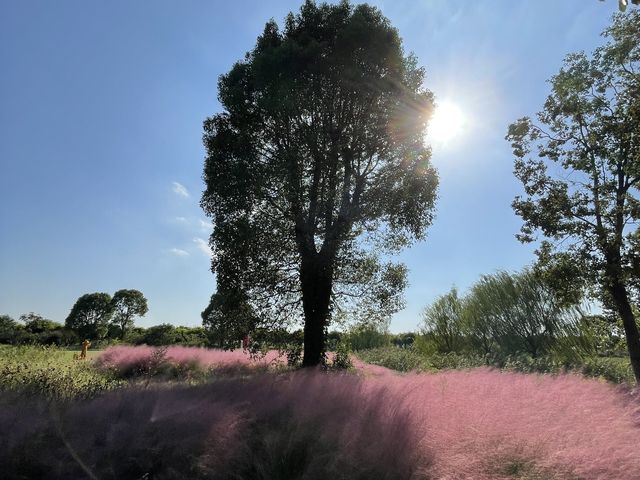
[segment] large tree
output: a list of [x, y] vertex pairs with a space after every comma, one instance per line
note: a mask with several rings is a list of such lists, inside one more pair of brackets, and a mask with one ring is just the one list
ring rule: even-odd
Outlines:
[[399, 306], [398, 296], [404, 285], [404, 266], [379, 261], [378, 252], [392, 253], [423, 235], [432, 221], [438, 179], [430, 161], [430, 149], [424, 145], [425, 128], [433, 107], [432, 94], [423, 87], [424, 73], [413, 57], [404, 55], [399, 35], [379, 10], [367, 5], [319, 4], [307, 0], [297, 15], [289, 14], [282, 30], [270, 20], [252, 50], [219, 80], [219, 99], [224, 111], [207, 119], [204, 125], [205, 162], [202, 207], [214, 219], [212, 268], [217, 277], [216, 305], [223, 307], [222, 314], [251, 310], [256, 322], [277, 324], [297, 318], [304, 321], [304, 366], [318, 365], [324, 350], [324, 335], [332, 310], [351, 308], [354, 299], [370, 304], [372, 299], [389, 312]]
[[509, 127], [507, 138], [511, 143], [516, 157], [515, 173], [525, 186], [525, 195], [513, 201], [514, 211], [525, 220], [519, 239], [525, 242], [535, 241], [536, 232], [541, 232], [545, 239], [538, 251], [543, 267], [553, 268], [557, 274], [562, 274], [565, 285], [571, 282], [597, 285], [602, 301], [622, 318], [629, 355], [636, 378], [640, 380], [640, 337], [631, 304], [638, 301], [640, 275], [640, 232], [637, 225], [640, 218], [640, 204], [638, 197], [640, 182], [640, 16], [640, 12], [634, 11], [626, 15], [617, 15], [612, 24], [603, 34], [608, 41], [590, 56], [580, 53], [568, 55], [561, 71], [550, 79], [551, 92], [535, 122], [529, 118], [522, 118]]
[[108, 324], [113, 312], [113, 306], [111, 302], [111, 296], [107, 293], [97, 292], [95, 293], [85, 294], [78, 298], [65, 321], [65, 326], [75, 332], [81, 337], [92, 339], [100, 339], [105, 337], [108, 328]]
[[111, 301], [113, 312], [112, 322], [120, 328], [120, 333], [121, 339], [124, 339], [128, 329], [133, 326], [135, 317], [140, 316], [144, 316], [148, 310], [147, 300], [144, 296], [142, 292], [134, 289], [123, 289], [116, 291]]

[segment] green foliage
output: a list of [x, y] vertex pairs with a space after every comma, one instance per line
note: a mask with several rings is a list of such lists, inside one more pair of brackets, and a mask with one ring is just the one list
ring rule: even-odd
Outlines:
[[371, 364], [378, 365], [402, 372], [417, 371], [422, 371], [429, 370], [430, 366], [425, 358], [411, 349], [407, 349], [394, 347], [380, 347], [372, 349], [357, 351], [357, 357], [363, 361]]
[[113, 313], [113, 306], [111, 296], [106, 293], [97, 292], [83, 295], [76, 301], [65, 321], [65, 326], [77, 333], [80, 337], [95, 340], [103, 339], [107, 334], [109, 321]]
[[535, 271], [525, 270], [519, 273], [500, 272], [482, 277], [464, 298], [460, 298], [455, 289], [437, 299], [424, 311], [422, 335], [415, 340], [415, 350], [427, 356], [442, 353], [464, 353], [485, 358], [495, 358], [526, 352], [534, 357], [562, 350], [566, 355], [590, 352], [588, 344], [579, 331], [578, 322], [582, 315], [579, 309], [562, 298]]
[[217, 293], [203, 319], [221, 339], [241, 337], [254, 327], [282, 327], [305, 320], [305, 362], [319, 363], [331, 308], [358, 312], [364, 309], [377, 316], [387, 316], [402, 306], [401, 294], [406, 282], [406, 267], [380, 261], [378, 252], [392, 253], [421, 238], [432, 221], [438, 179], [430, 161], [430, 149], [424, 145], [425, 128], [434, 106], [432, 94], [423, 87], [424, 71], [412, 56], [405, 57], [398, 33], [380, 11], [368, 5], [322, 4], [306, 1], [297, 15], [289, 14], [282, 29], [270, 20], [252, 50], [219, 80], [219, 98], [223, 112], [207, 119], [204, 125], [205, 162], [204, 173], [206, 188], [200, 204], [215, 224], [210, 243], [213, 251], [212, 267], [217, 279]]
[[611, 26], [602, 33], [608, 41], [589, 56], [582, 52], [568, 55], [560, 72], [550, 79], [551, 91], [535, 122], [526, 116], [509, 126], [507, 137], [515, 156], [514, 173], [524, 186], [525, 195], [516, 197], [512, 206], [524, 222], [518, 237], [523, 242], [535, 241], [539, 233], [545, 238], [538, 251], [540, 270], [549, 269], [566, 295], [576, 297], [590, 287], [597, 287], [595, 292], [606, 307], [616, 312], [623, 321], [629, 354], [636, 376], [640, 381], [640, 335], [631, 307], [640, 292], [640, 232], [638, 228], [640, 217], [640, 201], [638, 197], [640, 177], [640, 76], [640, 11], [636, 10], [626, 15], [616, 15]]
[[344, 336], [348, 343], [354, 351], [358, 351], [381, 347], [389, 345], [390, 341], [390, 335], [388, 332], [386, 325], [382, 325], [375, 323], [361, 323], [353, 326]]
[[145, 332], [141, 339], [141, 343], [151, 346], [164, 346], [178, 343], [178, 338], [175, 325], [169, 324], [161, 324], [155, 326], [149, 327]]
[[579, 368], [582, 373], [587, 376], [603, 378], [614, 383], [625, 383], [633, 385], [635, 381], [634, 375], [630, 364], [628, 358], [589, 357], [583, 361]]
[[24, 325], [24, 330], [29, 333], [38, 334], [60, 329], [64, 326], [56, 322], [45, 318], [37, 314], [30, 312], [30, 313], [21, 315], [20, 320]]
[[371, 364], [378, 365], [401, 372], [464, 369], [486, 367], [526, 373], [557, 374], [572, 372], [578, 373], [589, 377], [602, 378], [614, 383], [626, 383], [631, 385], [635, 383], [630, 363], [626, 358], [583, 356], [578, 359], [552, 355], [547, 355], [535, 358], [525, 353], [520, 353], [515, 355], [499, 356], [493, 358], [471, 353], [447, 353], [443, 354], [433, 353], [425, 355], [414, 349], [409, 349], [394, 347], [383, 347], [374, 349], [360, 351], [356, 354], [361, 360]]
[[139, 345], [144, 343], [142, 339], [143, 339], [146, 329], [142, 327], [135, 327], [135, 326], [128, 330], [125, 337], [124, 342], [134, 345]]
[[438, 349], [437, 342], [433, 339], [433, 334], [427, 333], [429, 334], [422, 334], [416, 335], [414, 343], [412, 347], [414, 351], [424, 356], [429, 356], [437, 353]]
[[209, 342], [206, 330], [202, 327], [191, 327], [177, 326], [175, 329], [175, 336], [177, 344], [185, 346], [193, 346], [202, 347], [207, 346]]
[[302, 344], [296, 343], [292, 344], [289, 344], [285, 346], [286, 355], [287, 359], [287, 365], [291, 367], [299, 367], [302, 363]]
[[91, 397], [98, 393], [121, 386], [122, 382], [117, 381], [111, 376], [96, 369], [91, 362], [74, 360], [70, 352], [49, 346], [0, 346], [0, 391], [33, 395], [43, 398], [54, 400]]
[[402, 348], [411, 348], [414, 344], [416, 340], [417, 336], [414, 332], [404, 332], [406, 333], [392, 334], [391, 337], [391, 343], [396, 346]]
[[218, 347], [232, 349], [236, 348], [243, 337], [249, 333], [253, 333], [259, 328], [258, 321], [253, 309], [249, 303], [246, 294], [237, 289], [220, 290], [212, 295], [209, 304], [201, 314], [202, 321], [208, 336], [210, 344]]
[[422, 323], [423, 334], [431, 333], [437, 350], [442, 353], [460, 351], [463, 345], [462, 324], [462, 317], [464, 308], [462, 301], [458, 296], [457, 289], [453, 288], [449, 293], [436, 299], [434, 303], [424, 310]]
[[626, 344], [625, 346], [624, 330], [620, 319], [616, 317], [612, 318], [602, 315], [591, 315], [582, 317], [579, 326], [580, 336], [585, 345], [585, 349], [594, 354], [602, 356], [620, 356], [625, 354]]
[[459, 369], [465, 369], [481, 367], [487, 367], [488, 362], [486, 357], [472, 353], [461, 354], [459, 353], [452, 352], [448, 353], [431, 355], [426, 358], [426, 363], [429, 368], [438, 370]]
[[113, 311], [113, 323], [120, 327], [120, 338], [125, 339], [127, 330], [133, 326], [135, 317], [144, 316], [148, 311], [147, 300], [140, 291], [131, 289], [121, 289], [116, 292], [111, 300], [111, 307]]
[[554, 290], [550, 287], [532, 271], [526, 270], [520, 273], [511, 274], [504, 272], [484, 276], [474, 285], [465, 301], [465, 330], [476, 350], [485, 355], [498, 353], [508, 355], [525, 351], [534, 357], [550, 352], [555, 345], [558, 338], [564, 338], [577, 332], [576, 325], [581, 315], [579, 310], [559, 299]]
[[[335, 351], [344, 342], [342, 333], [338, 331], [333, 330], [328, 332], [327, 331], [326, 340], [326, 351]], [[301, 336], [301, 342], [303, 339]]]
[[20, 321], [18, 322], [6, 315], [0, 316], [0, 344], [12, 344], [16, 345], [25, 344], [59, 345], [70, 345], [77, 342], [77, 338], [75, 334], [58, 323], [31, 312], [20, 316]]
[[14, 340], [18, 326], [17, 322], [9, 315], [0, 315], [0, 344], [14, 343]]
[[335, 369], [351, 369], [353, 365], [350, 355], [351, 350], [350, 345], [346, 342], [339, 342], [336, 346], [333, 361], [331, 366]]

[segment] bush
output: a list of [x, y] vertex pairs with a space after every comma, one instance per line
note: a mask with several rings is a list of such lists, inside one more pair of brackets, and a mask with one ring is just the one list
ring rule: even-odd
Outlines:
[[353, 368], [353, 364], [350, 357], [350, 349], [349, 345], [345, 342], [340, 342], [336, 344], [334, 356], [332, 363], [332, 367], [335, 369], [349, 369]]
[[460, 369], [465, 369], [483, 367], [487, 365], [487, 360], [482, 356], [474, 354], [460, 354], [451, 352], [451, 353], [430, 355], [426, 360], [426, 363], [433, 369], [441, 370]]
[[354, 351], [357, 351], [388, 346], [390, 342], [390, 336], [387, 332], [376, 325], [360, 324], [362, 325], [357, 325], [350, 329], [344, 337]]
[[287, 365], [291, 367], [297, 367], [302, 364], [303, 352], [303, 348], [301, 344], [296, 343], [294, 344], [289, 344], [284, 347], [285, 349], [287, 360]]
[[357, 351], [357, 356], [363, 361], [368, 363], [385, 367], [396, 371], [405, 372], [416, 370], [420, 371], [429, 369], [429, 365], [422, 356], [410, 349], [391, 347], [383, 347], [379, 348]]
[[153, 346], [159, 346], [172, 345], [177, 343], [178, 339], [175, 326], [170, 324], [162, 324], [150, 327], [149, 327], [141, 338], [140, 343]]

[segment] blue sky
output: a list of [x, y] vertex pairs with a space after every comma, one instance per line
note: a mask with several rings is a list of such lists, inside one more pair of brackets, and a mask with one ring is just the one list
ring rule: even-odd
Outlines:
[[[149, 314], [137, 324], [144, 326], [161, 323], [196, 325], [215, 287], [206, 245], [211, 226], [197, 204], [203, 187], [202, 120], [219, 111], [215, 81], [251, 48], [269, 17], [281, 21], [288, 11], [299, 9], [301, 1], [92, 1], [5, 1], [0, 3], [0, 291], [0, 312], [15, 316], [32, 311], [62, 322], [80, 294], [136, 287], [149, 298]], [[407, 308], [393, 317], [392, 332], [416, 329], [422, 308], [453, 285], [464, 291], [482, 274], [501, 269], [517, 270], [533, 261], [533, 247], [519, 244], [514, 237], [521, 224], [509, 205], [521, 188], [512, 174], [512, 157], [504, 136], [509, 122], [540, 109], [547, 93], [546, 79], [558, 71], [565, 53], [594, 48], [618, 3], [613, 0], [520, 0], [390, 0], [374, 2], [400, 31], [407, 52], [413, 51], [429, 73], [426, 84], [440, 100], [454, 101], [465, 115], [465, 128], [452, 142], [434, 147], [433, 161], [441, 174], [437, 216], [426, 240], [400, 255], [410, 269]]]

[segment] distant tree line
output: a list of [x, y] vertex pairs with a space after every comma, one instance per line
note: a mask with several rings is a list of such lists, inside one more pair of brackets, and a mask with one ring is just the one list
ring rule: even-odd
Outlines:
[[208, 343], [204, 328], [177, 327], [169, 324], [165, 324], [144, 328], [134, 326], [135, 318], [144, 316], [148, 310], [147, 300], [141, 291], [131, 289], [120, 289], [112, 296], [104, 292], [86, 293], [77, 299], [63, 325], [33, 312], [21, 315], [17, 321], [8, 315], [0, 315], [0, 343], [11, 344], [38, 344], [66, 346], [80, 343], [85, 339], [91, 340], [95, 345], [117, 341], [136, 344], [165, 345], [181, 343], [187, 345], [204, 345]]

